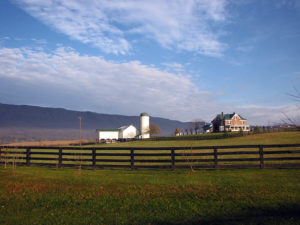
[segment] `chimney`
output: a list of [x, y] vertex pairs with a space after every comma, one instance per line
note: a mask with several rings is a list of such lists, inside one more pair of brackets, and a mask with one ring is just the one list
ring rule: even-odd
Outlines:
[[224, 114], [222, 111], [221, 115], [223, 116]]

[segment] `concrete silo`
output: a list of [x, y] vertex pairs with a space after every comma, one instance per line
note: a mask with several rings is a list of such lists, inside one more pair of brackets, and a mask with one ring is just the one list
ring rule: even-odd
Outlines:
[[146, 113], [141, 113], [140, 116], [140, 128], [141, 136], [139, 136], [143, 139], [150, 138], [150, 118], [148, 114]]

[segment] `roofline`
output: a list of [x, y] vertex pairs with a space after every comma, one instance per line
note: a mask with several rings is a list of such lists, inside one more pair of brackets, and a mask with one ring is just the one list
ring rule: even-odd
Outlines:
[[119, 133], [120, 129], [96, 129], [96, 131], [104, 131], [111, 132], [118, 131]]

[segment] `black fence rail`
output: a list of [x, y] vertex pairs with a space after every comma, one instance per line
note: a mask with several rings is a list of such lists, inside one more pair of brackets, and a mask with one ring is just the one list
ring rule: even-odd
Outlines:
[[289, 167], [300, 167], [300, 144], [287, 144], [283, 145], [245, 145], [223, 146], [178, 147], [144, 148], [102, 147], [40, 147], [32, 146], [22, 147], [0, 146], [0, 163], [5, 165], [9, 164], [38, 165], [50, 165], [59, 167], [76, 166], [99, 168], [112, 167], [129, 168], [133, 169], [140, 168], [165, 168], [169, 169], [184, 168], [189, 168], [193, 169], [202, 168], [242, 168]]

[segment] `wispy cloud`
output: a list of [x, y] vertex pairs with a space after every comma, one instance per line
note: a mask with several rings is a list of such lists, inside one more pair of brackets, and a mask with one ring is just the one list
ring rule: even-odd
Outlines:
[[30, 40], [32, 41], [39, 45], [46, 45], [48, 43], [47, 40], [43, 39], [39, 39], [33, 38]]
[[226, 8], [228, 0], [145, 0], [141, 1], [137, 0], [120, 0], [82, 1], [76, 0], [72, 1], [38, 0], [15, 0], [19, 6], [35, 17], [73, 39], [78, 40], [84, 43], [88, 43], [108, 53], [123, 54], [127, 53], [132, 49], [131, 40], [145, 38], [153, 40], [158, 43], [164, 48], [195, 52], [206, 55], [217, 56], [222, 55], [226, 45], [219, 40], [219, 36], [215, 29], [217, 25], [226, 22], [227, 15]]
[[166, 71], [167, 71], [173, 72], [180, 73], [184, 72], [185, 68], [184, 70], [184, 65], [183, 65], [179, 63], [173, 62], [169, 62], [171, 63], [161, 63], [161, 65], [165, 67]]
[[1, 44], [11, 39], [9, 38], [11, 37], [5, 36], [4, 37], [0, 37], [0, 44]]
[[[188, 121], [198, 117], [210, 122], [216, 114], [222, 112], [239, 112], [253, 124], [263, 124], [281, 122], [284, 113], [292, 116], [298, 112], [294, 105], [270, 106], [247, 105], [243, 106], [218, 103], [216, 95], [209, 92], [203, 92], [186, 76], [163, 71], [156, 68], [144, 65], [137, 61], [122, 63], [112, 63], [99, 57], [82, 55], [70, 48], [59, 48], [52, 52], [46, 53], [41, 49], [19, 48], [0, 48], [0, 86], [1, 92], [0, 101], [3, 101], [3, 95], [8, 96], [12, 93], [18, 93], [18, 103], [15, 98], [13, 102], [21, 104], [30, 104], [47, 105], [55, 107], [72, 107], [72, 109], [87, 110], [108, 113], [134, 115], [142, 111], [146, 111], [152, 115]], [[5, 97], [5, 101], [12, 101], [10, 97]]]
[[282, 7], [290, 7], [298, 9], [300, 9], [300, 1], [298, 0], [277, 0], [275, 4], [275, 6], [279, 8]]

